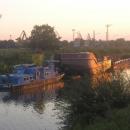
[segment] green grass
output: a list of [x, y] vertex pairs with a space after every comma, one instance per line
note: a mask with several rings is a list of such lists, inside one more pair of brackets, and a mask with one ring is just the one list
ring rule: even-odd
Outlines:
[[32, 63], [32, 56], [33, 52], [31, 50], [27, 49], [20, 49], [16, 48], [18, 49], [0, 49], [0, 73], [6, 73], [10, 72], [13, 65], [18, 64], [28, 63]]
[[[8, 49], [0, 49], [0, 74], [3, 74], [8, 73], [12, 70], [12, 66], [18, 64], [23, 64], [36, 63], [34, 62], [32, 57], [36, 54], [36, 52], [30, 49], [20, 48], [18, 48], [14, 49], [10, 48]], [[44, 53], [43, 51], [44, 59], [43, 58], [44, 61], [47, 60], [54, 56], [53, 52], [49, 51], [45, 51]]]
[[83, 127], [79, 125], [81, 124], [77, 124], [73, 129], [74, 130], [130, 130], [130, 104], [128, 107], [123, 109], [113, 110], [111, 117], [108, 119], [100, 118], [96, 118], [93, 124], [89, 125], [85, 125], [87, 126], [83, 128]]

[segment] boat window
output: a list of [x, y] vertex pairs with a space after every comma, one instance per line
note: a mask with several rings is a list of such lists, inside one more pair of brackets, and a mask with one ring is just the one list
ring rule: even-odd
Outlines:
[[36, 72], [36, 75], [39, 76], [40, 74], [40, 72]]
[[29, 77], [24, 77], [24, 81], [29, 80]]
[[48, 75], [48, 72], [45, 72], [45, 75]]

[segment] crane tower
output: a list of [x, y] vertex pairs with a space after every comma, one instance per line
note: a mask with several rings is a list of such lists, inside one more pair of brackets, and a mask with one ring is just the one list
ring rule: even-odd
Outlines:
[[110, 40], [109, 39], [109, 30], [108, 30], [111, 25], [112, 24], [107, 24], [106, 27], [106, 41]]

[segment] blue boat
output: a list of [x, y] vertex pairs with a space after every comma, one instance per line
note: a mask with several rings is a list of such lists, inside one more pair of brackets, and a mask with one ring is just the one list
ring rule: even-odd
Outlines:
[[50, 62], [46, 67], [41, 66], [37, 66], [33, 64], [25, 64], [15, 65], [12, 73], [11, 74], [1, 75], [0, 76], [0, 88], [15, 88], [22, 87], [26, 88], [31, 87], [41, 86], [57, 82], [58, 81], [65, 75], [63, 74], [59, 74], [53, 63]]

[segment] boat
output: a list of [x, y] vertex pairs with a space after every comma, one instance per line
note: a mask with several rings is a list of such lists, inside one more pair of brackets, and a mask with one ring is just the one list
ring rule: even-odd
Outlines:
[[50, 62], [47, 66], [37, 66], [34, 64], [25, 64], [15, 65], [13, 68], [13, 72], [9, 74], [4, 75], [0, 75], [0, 89], [7, 88], [13, 88], [11, 89], [20, 88], [32, 88], [41, 86], [41, 87], [46, 85], [55, 83], [59, 81], [59, 80], [63, 78], [64, 74], [60, 74], [54, 64], [55, 63]]
[[[77, 53], [62, 53], [60, 54], [55, 58], [59, 60], [61, 65], [63, 65], [66, 70], [74, 70], [74, 72], [78, 72], [82, 73], [86, 72], [90, 74], [97, 74], [101, 72], [104, 72], [110, 69], [112, 65], [111, 64], [111, 59], [109, 57], [105, 56], [104, 55], [104, 59], [102, 60], [97, 59], [95, 55], [93, 54], [95, 53], [89, 52], [81, 52]], [[65, 67], [67, 67], [69, 68], [65, 68]]]

